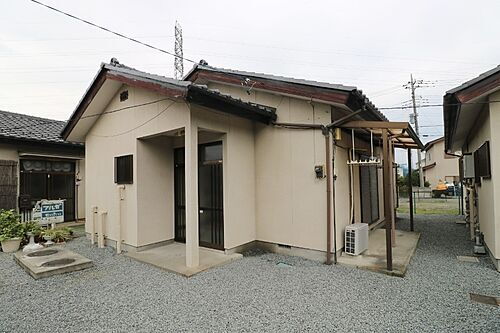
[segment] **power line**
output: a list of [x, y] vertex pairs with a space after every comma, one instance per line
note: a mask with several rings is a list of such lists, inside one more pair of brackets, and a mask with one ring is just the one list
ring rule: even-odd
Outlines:
[[[102, 26], [96, 24], [56, 8], [45, 4], [39, 1], [35, 0], [28, 0], [37, 4], [59, 13], [87, 24], [102, 30], [131, 41], [147, 47], [166, 54], [176, 57], [179, 57], [175, 54], [147, 43], [143, 42], [139, 40], [114, 31]], [[197, 62], [193, 60], [185, 58], [182, 59], [192, 63], [197, 64]]]
[[134, 105], [129, 106], [104, 112], [99, 114], [95, 114], [84, 116], [83, 115], [80, 119], [90, 118], [95, 117], [101, 116], [101, 115], [114, 113], [139, 107], [154, 104], [163, 101], [168, 100], [172, 100], [169, 98], [162, 98], [164, 99], [160, 99], [152, 101]]
[[[451, 106], [465, 105], [474, 104], [485, 104], [496, 103], [500, 103], [500, 100], [493, 100], [495, 101], [477, 102], [453, 103], [447, 104], [445, 105]], [[412, 106], [402, 106], [398, 107], [380, 107], [376, 109], [383, 110], [394, 110], [411, 109], [414, 107]], [[425, 105], [421, 105], [420, 107], [422, 108], [431, 107], [443, 107], [444, 105], [445, 104], [429, 104]]]
[[149, 123], [160, 116], [161, 115], [165, 112], [172, 106], [177, 102], [174, 100], [169, 105], [156, 115], [144, 122], [137, 126], [123, 132], [111, 135], [101, 135], [91, 134], [91, 136], [93, 136], [107, 138], [120, 136], [131, 132]]

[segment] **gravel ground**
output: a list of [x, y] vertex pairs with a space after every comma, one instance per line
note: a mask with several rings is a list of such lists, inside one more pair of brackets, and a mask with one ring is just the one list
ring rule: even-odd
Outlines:
[[[266, 331], [312, 331], [317, 332], [336, 331], [368, 332], [375, 331], [417, 331], [421, 332], [452, 331], [500, 332], [500, 307], [469, 302], [468, 292], [473, 292], [500, 296], [500, 276], [486, 258], [481, 258], [480, 263], [457, 262], [456, 255], [471, 255], [471, 246], [465, 239], [466, 232], [464, 225], [455, 225], [453, 217], [439, 216], [419, 216], [416, 220], [416, 229], [423, 233], [419, 245], [405, 278], [391, 277], [376, 273], [339, 266], [327, 266], [307, 260], [254, 251], [242, 259], [221, 267], [207, 271], [187, 279], [135, 261], [123, 256], [114, 255], [112, 251], [92, 248], [84, 238], [73, 240], [66, 246], [94, 260], [95, 267], [87, 270], [35, 281], [14, 263], [11, 255], [0, 253], [0, 332], [138, 332], [167, 331], [184, 332], [241, 331], [245, 332]], [[403, 219], [398, 226], [404, 231], [407, 227], [407, 221]], [[281, 261], [294, 266], [290, 267], [276, 266]]]

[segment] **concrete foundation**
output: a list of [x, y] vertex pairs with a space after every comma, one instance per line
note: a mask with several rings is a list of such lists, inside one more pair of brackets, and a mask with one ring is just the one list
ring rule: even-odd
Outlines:
[[363, 269], [370, 270], [400, 277], [404, 277], [408, 266], [417, 246], [421, 233], [396, 230], [395, 235], [395, 242], [396, 246], [393, 247], [393, 271], [386, 271], [387, 262], [386, 261], [386, 250], [385, 229], [370, 230], [369, 237], [369, 248], [360, 255], [354, 256], [344, 253], [338, 258], [338, 263]]
[[147, 263], [168, 271], [179, 274], [183, 276], [189, 277], [205, 270], [242, 258], [242, 255], [237, 253], [229, 254], [225, 254], [224, 252], [200, 247], [199, 250], [199, 265], [195, 267], [188, 267], [186, 264], [186, 244], [176, 243], [157, 247], [138, 252], [131, 252], [124, 254], [127, 256], [136, 260]]
[[35, 279], [45, 278], [51, 276], [85, 269], [93, 266], [92, 261], [80, 255], [60, 246], [54, 246], [27, 253], [19, 251], [14, 255], [14, 260], [27, 272]]

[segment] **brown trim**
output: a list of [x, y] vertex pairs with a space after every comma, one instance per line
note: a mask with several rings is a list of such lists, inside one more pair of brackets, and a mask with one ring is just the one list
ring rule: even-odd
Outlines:
[[[347, 104], [350, 93], [346, 91], [346, 92], [335, 91], [331, 89], [322, 88], [290, 83], [260, 78], [249, 75], [254, 83], [252, 83], [253, 89], [259, 89], [277, 92], [285, 94], [300, 96], [310, 99], [316, 99], [334, 103]], [[200, 70], [196, 73], [196, 76], [193, 81], [198, 80], [203, 80], [241, 86], [242, 82], [241, 76], [234, 74], [219, 73]]]
[[96, 95], [104, 83], [106, 79], [107, 70], [102, 66], [96, 78], [89, 89], [86, 93], [76, 109], [71, 116], [67, 124], [62, 131], [61, 135], [64, 140], [67, 140], [67, 138], [76, 125], [78, 121], [87, 108], [93, 100]]
[[436, 166], [436, 162], [433, 163], [429, 165], [427, 165], [422, 167], [423, 171], [425, 171], [432, 168]]
[[474, 99], [478, 97], [499, 86], [500, 86], [500, 72], [497, 73], [455, 94], [460, 103], [465, 103]]
[[106, 78], [112, 80], [117, 81], [130, 86], [134, 87], [141, 88], [156, 92], [162, 95], [173, 98], [185, 98], [187, 94], [187, 89], [178, 87], [173, 85], [169, 87], [168, 84], [162, 84], [144, 80], [135, 79], [131, 77], [124, 75], [116, 74], [109, 72], [106, 73]]

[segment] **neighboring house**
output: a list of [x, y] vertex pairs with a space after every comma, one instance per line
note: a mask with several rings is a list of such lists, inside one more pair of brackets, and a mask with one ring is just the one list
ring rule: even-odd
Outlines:
[[444, 144], [445, 138], [441, 137], [427, 143], [424, 148], [425, 154], [425, 162], [423, 167], [424, 179], [425, 181], [429, 182], [431, 188], [435, 188], [440, 182], [444, 182], [452, 184], [456, 184], [460, 181], [459, 172], [459, 157], [446, 153]]
[[[131, 252], [174, 240], [186, 243], [186, 266], [193, 267], [199, 264], [198, 245], [231, 252], [242, 250], [257, 243], [277, 250], [282, 249], [307, 257], [324, 258], [325, 251], [342, 250], [344, 227], [353, 222], [368, 222], [374, 227], [385, 221], [382, 170], [376, 166], [367, 167], [347, 166], [350, 156], [366, 159], [370, 156], [370, 131], [356, 127], [360, 121], [369, 121], [373, 127], [392, 125], [355, 87], [351, 87], [261, 74], [218, 69], [199, 64], [181, 81], [147, 73], [125, 66], [112, 59], [111, 64], [103, 64], [63, 131], [64, 139], [85, 143], [87, 176], [86, 181], [87, 216], [94, 214], [94, 219], [87, 219], [86, 231], [94, 235], [105, 211], [104, 233], [108, 244], [115, 246], [117, 241]], [[333, 207], [336, 235], [329, 227], [328, 201], [333, 197], [327, 190], [328, 154], [333, 156], [336, 195]], [[339, 131], [335, 142], [324, 133], [325, 125], [351, 117], [353, 130]], [[416, 137], [406, 123], [397, 123], [393, 133], [399, 142], [393, 146], [412, 144]], [[379, 137], [375, 139], [374, 155], [380, 157]], [[356, 133], [354, 152], [351, 146], [352, 132]], [[334, 245], [327, 246], [330, 236], [335, 236]], [[392, 196], [389, 212], [394, 213]]]
[[469, 201], [469, 208], [468, 219], [471, 223], [471, 237], [475, 228], [484, 234], [484, 240], [495, 265], [500, 271], [500, 111], [500, 66], [499, 66], [447, 92], [444, 97], [445, 148], [447, 152], [463, 155], [464, 165], [464, 175]]
[[[84, 185], [84, 146], [80, 143], [71, 143], [63, 140], [59, 134], [67, 122], [36, 117], [4, 111], [0, 111], [0, 209], [15, 209], [24, 214], [24, 218], [29, 218], [31, 209], [38, 200], [45, 199], [65, 199], [65, 221], [72, 221], [85, 218]], [[24, 200], [19, 200], [20, 196]]]

